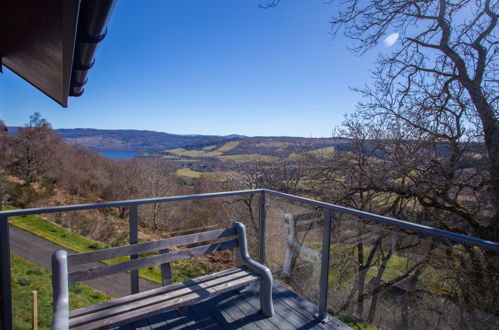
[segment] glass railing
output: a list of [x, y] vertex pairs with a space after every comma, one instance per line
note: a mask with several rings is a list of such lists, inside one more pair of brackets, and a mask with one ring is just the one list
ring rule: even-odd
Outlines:
[[[121, 221], [82, 226], [103, 232], [109, 231], [108, 238], [116, 236], [113, 245], [131, 244], [143, 241], [225, 227], [235, 220], [246, 224], [250, 253], [254, 259], [266, 264], [272, 271], [276, 280], [317, 305], [319, 312], [317, 317], [326, 322], [329, 313], [354, 322], [364, 322], [376, 327], [397, 329], [444, 328], [454, 329], [487, 328], [499, 328], [498, 290], [499, 244], [326, 203], [264, 189], [180, 196], [5, 211], [0, 212], [1, 312], [2, 329], [12, 328], [12, 302], [10, 267], [8, 218], [28, 221], [29, 215], [42, 214], [74, 231], [85, 233], [78, 229], [79, 221], [87, 221], [77, 215], [83, 212], [97, 212], [105, 219], [107, 209], [120, 210]], [[138, 271], [130, 273], [130, 292], [138, 292]], [[226, 256], [215, 266], [221, 269], [231, 266]], [[141, 276], [162, 278], [151, 270], [146, 270]], [[138, 228], [149, 228], [140, 233]]]
[[[267, 262], [279, 277], [295, 291], [318, 305], [325, 304], [324, 310], [346, 321], [363, 323], [385, 329], [499, 329], [499, 285], [499, 261], [499, 244], [402, 221], [275, 192], [269, 192], [266, 231], [267, 237], [273, 237], [272, 243], [266, 243]], [[329, 238], [329, 252], [324, 247], [327, 220], [331, 220], [331, 230]], [[325, 253], [329, 253], [327, 263], [320, 262]], [[292, 263], [286, 258], [293, 254]], [[327, 320], [328, 315], [324, 314], [320, 318]], [[326, 302], [322, 298], [326, 290]], [[325, 216], [326, 210], [330, 210], [330, 214]]]

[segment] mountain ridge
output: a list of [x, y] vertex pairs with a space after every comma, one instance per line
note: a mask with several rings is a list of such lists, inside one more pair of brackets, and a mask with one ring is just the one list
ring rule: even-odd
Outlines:
[[[182, 148], [184, 152], [178, 150], [176, 157], [180, 153], [184, 156], [195, 153], [189, 150], [201, 150], [208, 147], [223, 149], [215, 154], [214, 150], [204, 149], [205, 156], [218, 154], [228, 156], [240, 154], [287, 155], [306, 145], [312, 149], [316, 149], [334, 146], [343, 141], [343, 138], [315, 138], [280, 136], [262, 136], [250, 137], [238, 134], [232, 134], [223, 136], [194, 134], [176, 134], [146, 130], [120, 129], [73, 128], [69, 129], [54, 129], [68, 144], [85, 147], [97, 151], [131, 151], [160, 157], [171, 154], [170, 149]], [[8, 127], [10, 134], [15, 135], [20, 127]], [[229, 149], [225, 145], [230, 142], [233, 146]]]
[[[125, 151], [148, 152], [179, 147], [198, 141], [210, 139], [217, 140], [229, 140], [235, 138], [242, 138], [245, 136], [235, 134], [225, 136], [194, 134], [175, 134], [146, 130], [122, 129], [106, 129], [84, 128], [54, 129], [68, 144], [85, 147], [97, 151]], [[15, 135], [21, 127], [13, 126], [8, 127], [9, 134]]]

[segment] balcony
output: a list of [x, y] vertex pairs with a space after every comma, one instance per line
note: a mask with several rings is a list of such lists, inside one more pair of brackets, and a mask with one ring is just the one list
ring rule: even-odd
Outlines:
[[[339, 329], [348, 327], [341, 321], [358, 320], [381, 328], [404, 329], [442, 328], [448, 329], [499, 328], [499, 313], [497, 301], [497, 274], [499, 244], [471, 237], [305, 198], [265, 189], [250, 190], [134, 200], [4, 211], [0, 212], [1, 312], [2, 329], [12, 329], [12, 307], [17, 301], [12, 301], [10, 267], [10, 253], [23, 248], [23, 244], [9, 238], [9, 217], [39, 214], [82, 212], [99, 209], [120, 208], [128, 210], [129, 244], [138, 244], [139, 226], [147, 205], [167, 205], [187, 210], [197, 203], [207, 203], [211, 211], [204, 221], [193, 223], [176, 220], [177, 226], [170, 231], [194, 232], [209, 228], [222, 228], [234, 220], [246, 223], [250, 252], [254, 259], [267, 265], [273, 273], [275, 282], [273, 297], [277, 313], [271, 318], [265, 318], [257, 312], [258, 305], [255, 287], [250, 287], [243, 293], [231, 292], [189, 307], [184, 313], [173, 311], [132, 323], [124, 328], [263, 328]], [[136, 270], [108, 279], [109, 283], [118, 283], [117, 291], [108, 293], [113, 296], [138, 292], [156, 284], [142, 280]], [[97, 288], [111, 290], [112, 285], [88, 283]], [[36, 259], [43, 264], [43, 253]], [[38, 237], [29, 240], [34, 246]]]

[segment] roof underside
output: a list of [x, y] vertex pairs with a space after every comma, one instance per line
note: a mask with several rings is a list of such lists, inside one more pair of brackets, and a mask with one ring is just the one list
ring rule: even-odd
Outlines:
[[80, 96], [83, 92], [83, 86], [87, 80], [87, 74], [93, 63], [97, 43], [103, 39], [106, 25], [115, 2], [114, 0], [17, 0], [7, 2], [2, 6], [0, 24], [0, 29], [3, 33], [0, 51], [1, 63], [65, 107], [68, 105], [68, 96]]

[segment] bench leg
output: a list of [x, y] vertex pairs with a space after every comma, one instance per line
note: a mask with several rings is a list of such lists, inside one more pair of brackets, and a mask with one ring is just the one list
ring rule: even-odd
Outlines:
[[273, 316], [274, 312], [273, 302], [272, 297], [272, 280], [264, 277], [264, 278], [260, 279], [260, 305], [261, 311], [265, 316], [269, 317]]

